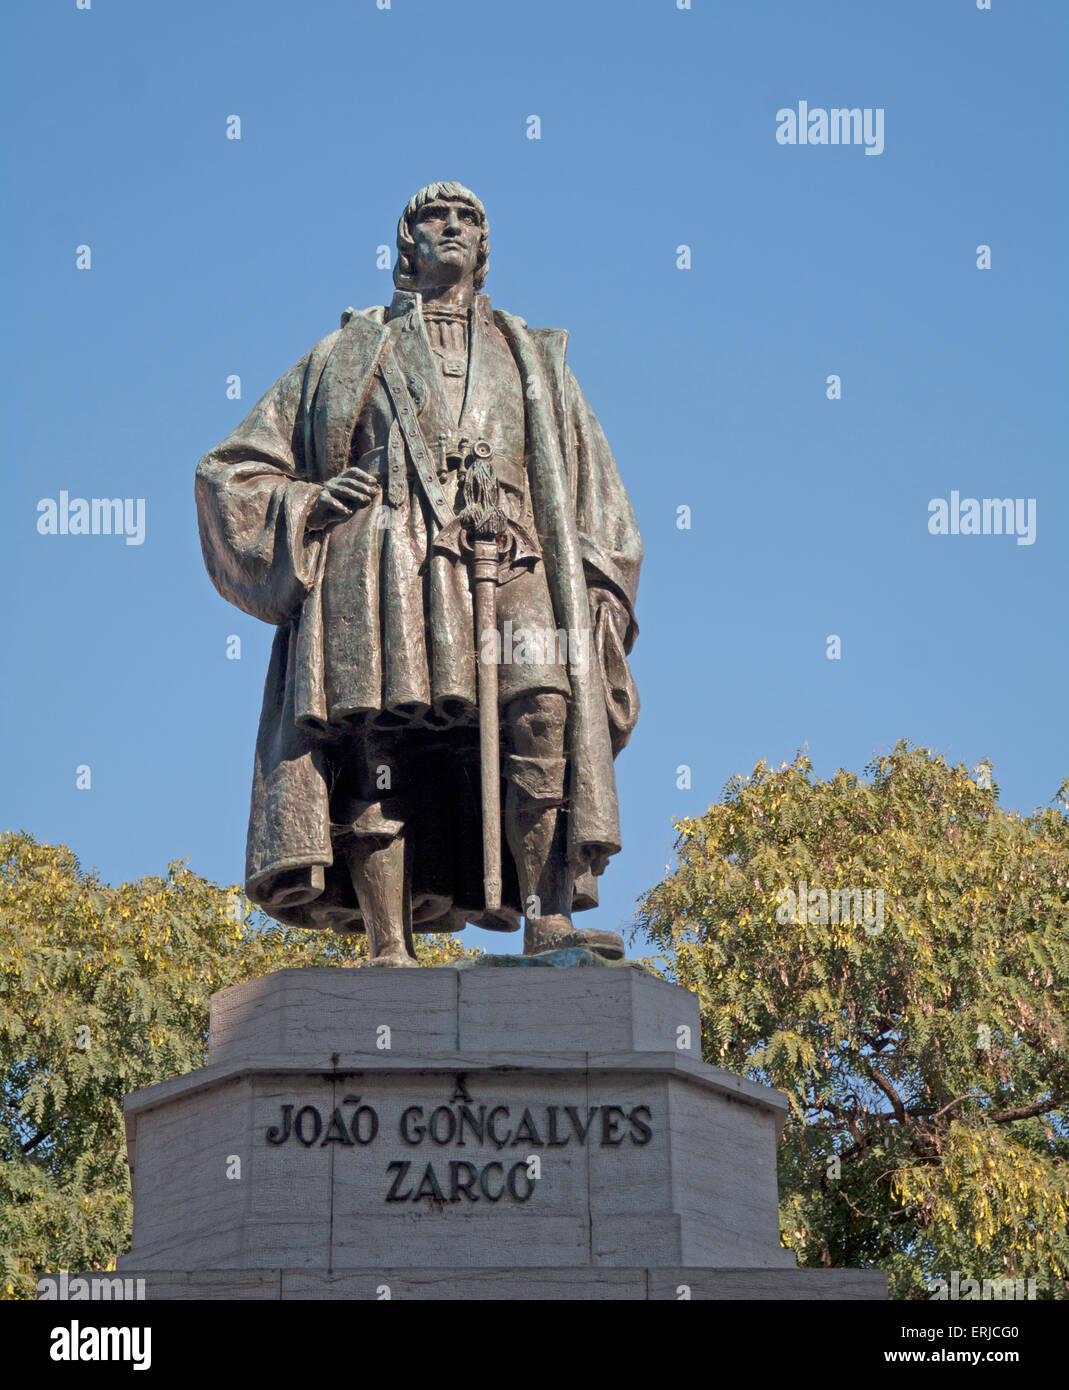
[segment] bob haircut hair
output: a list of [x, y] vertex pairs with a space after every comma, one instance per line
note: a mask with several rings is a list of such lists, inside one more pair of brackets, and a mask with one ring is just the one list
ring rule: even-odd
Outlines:
[[415, 265], [413, 259], [414, 243], [411, 233], [411, 225], [423, 207], [432, 202], [440, 200], [466, 203], [475, 209], [481, 221], [481, 234], [473, 277], [475, 291], [481, 290], [486, 280], [489, 254], [488, 223], [484, 207], [476, 195], [462, 184], [454, 181], [432, 183], [419, 190], [409, 201], [399, 219], [397, 230], [397, 257], [393, 271], [393, 281], [399, 289], [414, 290]]

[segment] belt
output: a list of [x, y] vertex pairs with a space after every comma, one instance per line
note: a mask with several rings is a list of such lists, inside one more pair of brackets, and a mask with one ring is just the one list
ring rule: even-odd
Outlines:
[[[416, 409], [403, 375], [399, 370], [389, 346], [381, 359], [379, 371], [394, 410], [395, 422], [403, 436], [409, 457], [424, 493], [441, 527], [447, 526], [456, 516], [448, 504], [426, 446], [417, 418]], [[400, 450], [396, 450], [390, 460], [390, 474], [389, 498], [392, 504], [397, 494], [395, 479], [401, 479]], [[396, 438], [391, 426], [391, 439]]]
[[[391, 472], [391, 463], [398, 463], [398, 473], [402, 472], [406, 479], [415, 476], [415, 471], [409, 464], [406, 468], [400, 461], [400, 437], [394, 452], [393, 442], [367, 450], [356, 461], [357, 466], [374, 476], [389, 480], [393, 484], [398, 474]], [[524, 486], [525, 465], [522, 459], [505, 459], [494, 454], [492, 463], [500, 484], [507, 489], [522, 495]], [[450, 472], [463, 472], [469, 463], [471, 455], [466, 458], [454, 453], [446, 455], [444, 470], [440, 458], [436, 460], [436, 474], [439, 482], [444, 482]], [[389, 499], [395, 505], [402, 500], [391, 488]]]

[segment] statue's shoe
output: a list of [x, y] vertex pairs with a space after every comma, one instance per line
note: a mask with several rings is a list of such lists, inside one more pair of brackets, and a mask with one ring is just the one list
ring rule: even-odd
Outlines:
[[372, 967], [418, 967], [419, 963], [402, 951], [386, 952], [378, 956], [368, 959], [365, 964]]
[[553, 949], [564, 949], [574, 947], [584, 948], [608, 960], [622, 960], [625, 955], [625, 946], [621, 935], [615, 932], [592, 929], [575, 929], [554, 944]]
[[529, 955], [572, 948], [584, 949], [610, 960], [622, 960], [626, 954], [622, 935], [615, 932], [592, 929], [575, 928], [567, 917], [554, 918], [541, 918], [531, 929], [525, 942], [524, 954]]

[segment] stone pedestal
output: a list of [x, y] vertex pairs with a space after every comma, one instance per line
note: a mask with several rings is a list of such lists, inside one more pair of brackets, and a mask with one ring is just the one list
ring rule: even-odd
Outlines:
[[212, 1000], [210, 1055], [206, 1068], [132, 1094], [125, 1105], [134, 1198], [133, 1249], [118, 1262], [121, 1275], [145, 1278], [148, 1298], [563, 1298], [576, 1299], [885, 1297], [885, 1278], [869, 1271], [799, 1271], [778, 1238], [775, 1149], [787, 1105], [782, 1095], [702, 1063], [696, 997], [628, 966], [594, 969], [290, 969], [223, 991]]

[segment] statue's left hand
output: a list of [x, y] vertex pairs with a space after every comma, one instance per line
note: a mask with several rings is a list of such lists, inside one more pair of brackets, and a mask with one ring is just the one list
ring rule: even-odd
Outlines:
[[321, 530], [339, 521], [347, 519], [356, 509], [368, 505], [379, 493], [379, 481], [374, 475], [354, 465], [330, 480], [323, 486], [309, 513], [305, 528], [310, 531]]

